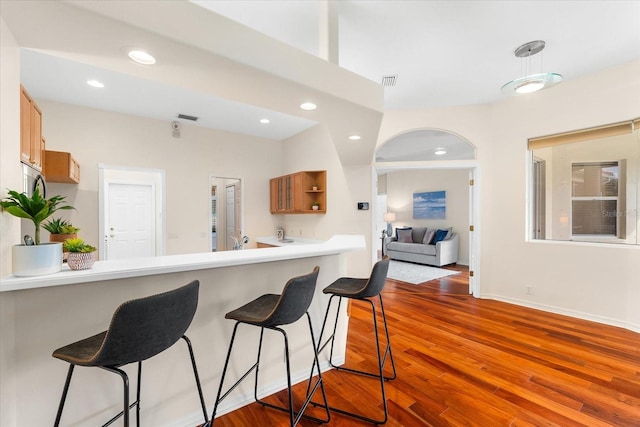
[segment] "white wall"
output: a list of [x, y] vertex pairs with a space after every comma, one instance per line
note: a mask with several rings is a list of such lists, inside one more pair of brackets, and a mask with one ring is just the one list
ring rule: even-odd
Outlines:
[[[482, 241], [480, 273], [482, 296], [591, 319], [640, 331], [640, 312], [636, 303], [640, 300], [640, 247], [527, 240], [527, 139], [530, 138], [627, 120], [640, 116], [640, 59], [581, 79], [568, 79], [557, 87], [524, 97], [515, 97], [490, 105], [467, 106], [416, 111], [390, 111], [385, 114], [379, 138], [379, 145], [398, 134], [413, 129], [428, 127], [444, 129], [461, 135], [476, 146], [479, 164], [481, 201], [481, 224], [478, 228]], [[526, 295], [525, 286], [533, 286], [533, 295]]]
[[[6, 189], [21, 189], [21, 169], [18, 161], [20, 154], [20, 103], [19, 86], [20, 80], [19, 65], [19, 46], [3, 20], [0, 16], [0, 110], [2, 114], [2, 125], [0, 125], [0, 191], [0, 197], [7, 196]], [[0, 426], [16, 426], [16, 399], [15, 395], [16, 373], [12, 368], [15, 363], [15, 331], [11, 320], [14, 315], [13, 295], [1, 295], [0, 300], [0, 335], [2, 342], [0, 349], [0, 402], [2, 402], [0, 412]], [[11, 247], [20, 241], [20, 221], [16, 218], [4, 213], [0, 215], [0, 278], [8, 275], [11, 270]], [[17, 143], [8, 144], [4, 141], [13, 141]]]
[[365, 236], [369, 250], [347, 254], [349, 275], [365, 277], [369, 275], [372, 264], [373, 245], [378, 244], [371, 241], [372, 214], [373, 210], [357, 210], [357, 202], [368, 202], [372, 207], [372, 188], [371, 167], [367, 165], [343, 167], [341, 163], [330, 135], [324, 126], [319, 125], [291, 138], [284, 143], [284, 174], [307, 170], [327, 170], [327, 214], [287, 215], [273, 215], [275, 221], [284, 226], [286, 234], [295, 237], [315, 238], [324, 240], [336, 234], [360, 234]]
[[[20, 155], [20, 76], [19, 63], [20, 53], [18, 45], [4, 20], [0, 17], [0, 41], [1, 45], [0, 54], [0, 111], [2, 115], [2, 126], [0, 126], [0, 176], [0, 197], [6, 197], [7, 189], [16, 190], [22, 190]], [[20, 242], [20, 222], [17, 218], [4, 214], [0, 218], [0, 232], [3, 241], [0, 247], [0, 278], [10, 274], [11, 246]], [[5, 141], [13, 141], [14, 143], [5, 143]]]
[[[433, 228], [440, 228], [453, 227], [453, 230], [459, 234], [459, 251], [458, 264], [469, 265], [469, 259], [469, 174], [468, 170], [458, 169], [444, 169], [442, 170], [412, 170], [396, 171], [387, 173], [387, 211], [396, 213], [396, 221], [392, 224], [394, 228], [404, 226], [421, 226]], [[438, 191], [446, 191], [446, 218], [442, 220], [413, 219], [413, 194], [417, 192]]]
[[244, 197], [245, 232], [252, 240], [250, 247], [255, 247], [255, 237], [271, 233], [274, 228], [269, 212], [269, 178], [280, 175], [282, 166], [282, 142], [267, 140], [187, 125], [183, 125], [180, 138], [173, 138], [168, 122], [36, 99], [43, 112], [43, 130], [49, 150], [70, 152], [81, 166], [80, 184], [48, 184], [48, 191], [52, 194], [62, 194], [78, 210], [65, 212], [60, 215], [71, 220], [81, 229], [79, 236], [96, 246], [100, 237], [98, 226], [98, 164], [117, 166], [160, 169], [166, 171], [166, 195], [167, 255], [210, 251], [210, 175], [242, 178]]

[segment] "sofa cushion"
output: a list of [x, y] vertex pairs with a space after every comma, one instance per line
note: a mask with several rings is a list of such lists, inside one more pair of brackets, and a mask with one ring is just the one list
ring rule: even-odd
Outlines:
[[398, 237], [398, 232], [401, 230], [410, 230], [413, 228], [411, 227], [396, 227], [395, 230], [395, 238], [397, 241]]
[[403, 243], [413, 243], [412, 235], [412, 231], [411, 227], [406, 229], [396, 229], [397, 237], [397, 241]]
[[444, 239], [445, 240], [449, 240], [452, 236], [453, 234], [452, 227], [450, 227], [446, 229], [448, 231]]
[[427, 229], [427, 230], [424, 236], [422, 243], [427, 245], [432, 244], [433, 241], [436, 233], [436, 230], [434, 229]]
[[436, 231], [433, 241], [434, 244], [440, 241], [445, 240], [446, 237], [449, 232], [449, 230], [442, 230], [440, 229]]
[[414, 227], [416, 226], [412, 227], [412, 241], [415, 243], [422, 243], [426, 232], [429, 229], [426, 227]]
[[428, 245], [417, 243], [403, 243], [394, 241], [387, 244], [387, 250], [392, 251], [412, 253], [424, 255], [430, 255], [435, 256], [436, 252], [436, 248], [435, 245]]

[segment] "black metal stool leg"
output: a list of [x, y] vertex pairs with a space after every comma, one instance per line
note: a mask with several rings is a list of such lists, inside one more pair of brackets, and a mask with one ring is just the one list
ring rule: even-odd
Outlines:
[[101, 366], [99, 367], [103, 369], [116, 374], [120, 376], [123, 381], [123, 411], [114, 417], [101, 427], [107, 427], [118, 419], [122, 416], [124, 420], [124, 427], [129, 427], [130, 423], [129, 418], [129, 410], [139, 402], [135, 402], [130, 405], [129, 402], [129, 382], [127, 374], [123, 370], [113, 367]]
[[[337, 321], [340, 307], [341, 299], [339, 296], [338, 303], [336, 314], [336, 319], [334, 325], [333, 333], [327, 340], [323, 345], [322, 341], [323, 337], [329, 314], [333, 300], [336, 295], [332, 295], [329, 299], [325, 313], [317, 346], [316, 347], [316, 355], [322, 352], [331, 341], [332, 345], [330, 353], [329, 362], [330, 366], [334, 367], [331, 360], [333, 351], [333, 339], [335, 336], [337, 325]], [[306, 395], [308, 398], [310, 391], [310, 387], [316, 366], [312, 366], [307, 386]], [[320, 373], [320, 368], [318, 362], [318, 373]], [[314, 405], [316, 404], [312, 402]]]
[[387, 356], [388, 355], [391, 361], [393, 373], [392, 377], [383, 377], [387, 380], [394, 380], [397, 376], [396, 369], [392, 351], [391, 345], [385, 313], [383, 303], [382, 296], [380, 293], [379, 298], [381, 311], [385, 333], [386, 339], [386, 347], [384, 356], [383, 361], [383, 367], [386, 362]]
[[139, 427], [141, 426], [140, 419], [140, 407], [141, 399], [140, 401], [141, 395], [141, 389], [142, 367], [142, 361], [139, 361], [138, 364], [137, 388], [136, 409], [136, 425]]
[[54, 424], [54, 427], [58, 427], [59, 425], [62, 413], [70, 384], [71, 378], [74, 370], [75, 364], [70, 364], [68, 371], [59, 406]]
[[[325, 406], [327, 418], [325, 422], [330, 422], [330, 414], [323, 381], [321, 370], [319, 363], [318, 354], [318, 350], [315, 341], [311, 319], [311, 318], [308, 312], [306, 312], [309, 326], [310, 334], [314, 352], [314, 364], [318, 371], [318, 380], [311, 391], [310, 393], [309, 390], [311, 383], [311, 377], [307, 386], [307, 398], [300, 412], [304, 412], [306, 409], [317, 389], [319, 385], [320, 386], [323, 399]], [[313, 367], [310, 374], [313, 375]]]
[[[373, 419], [368, 417], [341, 409], [336, 407], [320, 404], [316, 402], [310, 402], [315, 406], [328, 408], [330, 410], [368, 422], [375, 424], [383, 424], [387, 422], [388, 416], [388, 411], [384, 383], [385, 379], [394, 379], [396, 375], [395, 365], [393, 360], [384, 310], [381, 304], [381, 309], [386, 338], [387, 340], [384, 355], [381, 354], [381, 347], [378, 333], [377, 318], [375, 306], [370, 299], [358, 299], [367, 302], [371, 306], [378, 363], [378, 374], [334, 365], [331, 360], [333, 351], [333, 342], [335, 338], [339, 313], [336, 313], [336, 317], [333, 334], [318, 351], [319, 353], [331, 340], [331, 349], [329, 362], [334, 369], [367, 376], [378, 379], [380, 383], [382, 401], [384, 412], [384, 418], [380, 420]], [[384, 377], [384, 367], [388, 353], [389, 357], [390, 356], [393, 368], [393, 377]], [[326, 322], [331, 299], [325, 317]], [[382, 298], [380, 294], [380, 301], [382, 305]]]
[[182, 338], [187, 344], [196, 383], [203, 415], [204, 423], [205, 427], [208, 425], [208, 419], [205, 401], [204, 400], [203, 393], [196, 364], [195, 358], [191, 342], [187, 336], [183, 334]]
[[[263, 406], [289, 413], [290, 419], [290, 426], [293, 427], [298, 424], [301, 418], [309, 419], [315, 422], [322, 423], [328, 422], [330, 416], [327, 409], [327, 419], [322, 419], [312, 416], [303, 414], [305, 410], [311, 401], [311, 399], [318, 386], [321, 386], [324, 401], [326, 407], [326, 396], [324, 390], [324, 386], [322, 382], [321, 373], [318, 381], [315, 385], [311, 394], [307, 395], [307, 399], [298, 411], [295, 411], [293, 405], [293, 397], [291, 380], [288, 337], [285, 331], [278, 327], [271, 327], [267, 328], [280, 332], [284, 336], [285, 353], [285, 357], [287, 372], [287, 383], [289, 404], [289, 408], [286, 408], [269, 403], [262, 400], [256, 400]], [[309, 314], [307, 311], [308, 320], [311, 331], [311, 336], [313, 340], [313, 333]], [[313, 346], [315, 356], [314, 359], [317, 362], [317, 353], [315, 343], [315, 341], [313, 341]], [[319, 370], [319, 363], [315, 363], [317, 367]]]
[[254, 392], [254, 400], [257, 402], [261, 403], [259, 399], [257, 394], [258, 384], [258, 378], [261, 355], [262, 346], [264, 333], [264, 328], [261, 328], [259, 343], [258, 348], [258, 352], [255, 367], [256, 373], [255, 371]]
[[256, 368], [257, 364], [253, 365], [250, 369], [243, 374], [242, 377], [223, 394], [222, 393], [225, 378], [227, 370], [229, 364], [237, 329], [241, 322], [236, 322], [232, 335], [227, 355], [220, 382], [219, 388], [214, 406], [211, 417], [210, 426], [213, 426], [215, 421], [215, 417], [219, 403], [227, 397], [249, 374]]

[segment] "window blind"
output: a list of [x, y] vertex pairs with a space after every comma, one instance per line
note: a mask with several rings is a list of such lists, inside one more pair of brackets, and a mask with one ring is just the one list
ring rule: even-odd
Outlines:
[[622, 135], [632, 133], [634, 128], [640, 127], [640, 119], [612, 124], [569, 132], [546, 136], [528, 139], [528, 149], [531, 150], [559, 145], [591, 140], [602, 138]]

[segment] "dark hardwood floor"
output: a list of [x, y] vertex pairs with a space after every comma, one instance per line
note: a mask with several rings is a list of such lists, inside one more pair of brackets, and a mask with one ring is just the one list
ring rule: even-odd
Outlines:
[[[383, 295], [398, 374], [397, 379], [385, 383], [389, 413], [389, 426], [640, 426], [640, 334], [623, 329], [526, 308], [496, 301], [476, 299], [468, 295], [468, 270], [463, 266], [454, 266], [461, 274], [417, 285], [388, 280]], [[373, 418], [381, 415], [378, 380], [330, 370], [324, 376], [330, 404], [360, 410]], [[376, 366], [370, 312], [364, 304], [356, 301], [352, 304], [347, 349], [347, 366], [371, 370]], [[215, 427], [244, 426], [288, 426], [287, 414], [262, 407], [255, 403], [216, 419]], [[365, 423], [332, 412], [330, 426], [371, 426]], [[267, 398], [284, 406], [286, 400], [286, 390]], [[295, 387], [297, 405], [304, 392], [304, 383]], [[302, 420], [300, 426], [316, 426], [313, 422]]]

